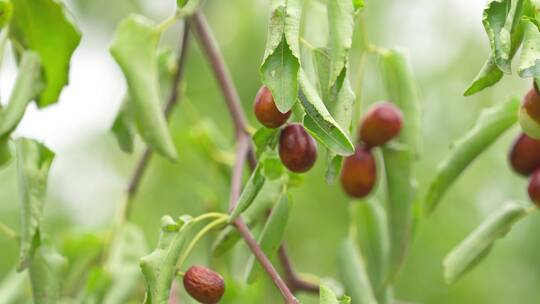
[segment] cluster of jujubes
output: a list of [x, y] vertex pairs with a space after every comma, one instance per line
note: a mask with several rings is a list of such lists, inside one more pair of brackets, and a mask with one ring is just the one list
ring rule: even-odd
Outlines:
[[[317, 145], [312, 136], [308, 134], [302, 125], [297, 123], [292, 123], [282, 128], [279, 140], [279, 155], [282, 162], [291, 172], [302, 173], [307, 171], [312, 168], [317, 158]], [[277, 107], [271, 92], [267, 87], [262, 86], [256, 96], [254, 103], [254, 113], [260, 123], [266, 127], [275, 129], [280, 128], [285, 125], [291, 115], [290, 111], [286, 113], [281, 113]]]
[[525, 95], [519, 112], [520, 120], [520, 124], [524, 132], [517, 137], [509, 153], [509, 161], [513, 170], [519, 174], [524, 176], [529, 177], [528, 193], [530, 198], [533, 203], [540, 207], [540, 97], [536, 85]]
[[223, 278], [217, 273], [203, 266], [191, 266], [184, 275], [183, 280], [183, 284], [185, 289], [191, 297], [204, 304], [214, 304], [219, 302], [223, 295], [225, 290], [225, 286]]
[[377, 174], [376, 162], [372, 152], [373, 148], [381, 146], [385, 144], [399, 134], [402, 126], [402, 113], [397, 107], [389, 103], [383, 102], [375, 105], [368, 111], [361, 122], [358, 130], [360, 142], [357, 146], [353, 155], [347, 157], [344, 162], [341, 175], [341, 183], [345, 192], [352, 197], [359, 198], [367, 196], [373, 189], [376, 182]]

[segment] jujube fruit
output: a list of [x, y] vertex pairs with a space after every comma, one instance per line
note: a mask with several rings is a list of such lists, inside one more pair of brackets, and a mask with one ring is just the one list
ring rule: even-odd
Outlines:
[[540, 140], [534, 139], [523, 133], [518, 136], [513, 145], [509, 154], [509, 161], [514, 171], [524, 176], [529, 176], [536, 170], [540, 168]]
[[262, 86], [259, 90], [255, 98], [254, 105], [254, 112], [256, 117], [260, 123], [266, 127], [271, 128], [277, 128], [285, 124], [291, 115], [291, 111], [284, 113], [280, 112], [277, 107], [274, 99], [270, 90], [266, 86]]
[[399, 108], [388, 102], [383, 102], [375, 105], [369, 109], [360, 125], [360, 138], [366, 148], [370, 148], [384, 145], [386, 143], [395, 137], [400, 131], [402, 127], [402, 114]]
[[307, 171], [314, 166], [317, 156], [317, 145], [312, 136], [307, 133], [302, 125], [298, 124], [290, 124], [281, 131], [279, 142], [279, 155], [282, 162], [291, 172], [302, 173]]
[[523, 99], [519, 112], [519, 122], [522, 129], [528, 136], [536, 139], [540, 139], [540, 96], [536, 89], [533, 86], [528, 92]]
[[211, 304], [218, 303], [225, 291], [225, 284], [223, 278], [217, 273], [203, 266], [192, 266], [185, 272], [183, 279], [183, 285], [189, 295], [198, 301], [205, 304]]
[[536, 206], [540, 207], [540, 170], [536, 170], [531, 176], [529, 180], [528, 189], [528, 193], [531, 200]]
[[356, 149], [354, 154], [347, 157], [345, 159], [341, 173], [341, 184], [345, 192], [349, 195], [356, 198], [361, 198], [367, 196], [373, 189], [376, 182], [377, 171], [375, 159], [371, 151], [359, 146]]

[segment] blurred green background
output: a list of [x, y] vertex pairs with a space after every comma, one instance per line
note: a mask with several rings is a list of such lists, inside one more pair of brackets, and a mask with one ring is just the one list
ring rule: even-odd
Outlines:
[[[45, 228], [59, 244], [70, 235], [105, 231], [113, 220], [134, 165], [144, 147], [139, 141], [133, 156], [122, 153], [108, 130], [118, 109], [125, 87], [123, 78], [108, 53], [108, 46], [117, 23], [131, 12], [140, 12], [156, 20], [164, 20], [172, 11], [175, 1], [127, 0], [68, 0], [67, 4], [84, 35], [83, 40], [73, 59], [70, 85], [63, 94], [59, 104], [44, 110], [29, 109], [17, 133], [40, 139], [58, 153], [51, 171], [45, 215]], [[540, 303], [540, 264], [538, 260], [540, 217], [536, 214], [519, 223], [505, 239], [497, 244], [486, 261], [452, 287], [443, 283], [441, 262], [444, 256], [491, 212], [507, 200], [526, 200], [526, 181], [511, 172], [507, 163], [508, 146], [519, 131], [515, 128], [507, 133], [465, 172], [448, 194], [435, 214], [421, 222], [409, 257], [395, 287], [396, 299], [413, 303], [447, 303], [476, 304]], [[516, 76], [505, 77], [497, 86], [471, 97], [463, 98], [463, 92], [483, 64], [489, 52], [481, 21], [483, 0], [440, 0], [382, 1], [366, 0], [366, 8], [362, 14], [370, 41], [384, 47], [402, 47], [408, 50], [420, 89], [423, 114], [424, 151], [418, 165], [418, 180], [422, 194], [434, 175], [437, 164], [446, 154], [454, 140], [470, 129], [482, 108], [502, 102], [509, 96], [523, 94], [531, 83]], [[179, 153], [179, 161], [173, 164], [158, 156], [153, 158], [135, 201], [133, 221], [144, 229], [150, 248], [156, 243], [161, 215], [198, 214], [207, 210], [224, 209], [229, 197], [228, 181], [221, 168], [200, 152], [193, 138], [198, 126], [207, 119], [215, 125], [227, 154], [233, 151], [232, 126], [215, 80], [195, 43], [191, 43], [184, 86], [187, 100], [174, 111], [170, 124]], [[298, 270], [322, 277], [336, 277], [335, 248], [347, 231], [350, 202], [337, 185], [327, 185], [324, 179], [325, 159], [322, 149], [315, 169], [306, 174], [303, 185], [293, 190], [294, 206], [286, 237], [292, 260]], [[251, 124], [259, 127], [251, 111], [251, 103], [260, 85], [258, 69], [264, 51], [269, 1], [208, 0], [203, 7], [221, 47]], [[188, 263], [208, 264], [224, 272], [228, 261], [232, 266], [233, 278], [228, 279], [229, 288], [224, 303], [279, 303], [280, 299], [272, 285], [265, 280], [244, 290], [239, 284], [247, 250], [241, 245], [236, 248], [237, 258], [209, 259], [206, 252], [211, 244], [209, 240], [200, 244]], [[11, 164], [0, 172], [0, 221], [18, 228], [18, 197], [15, 165]], [[376, 66], [376, 57], [369, 56], [362, 88], [358, 91], [365, 106], [385, 98]], [[320, 1], [308, 1], [304, 36], [316, 46], [324, 42], [324, 21], [316, 17], [321, 7]], [[4, 276], [16, 261], [17, 248], [12, 241], [0, 236], [0, 277]], [[162, 42], [176, 50], [181, 28], [179, 24], [168, 31]], [[4, 70], [1, 89], [9, 88], [14, 74], [13, 60], [9, 59]], [[353, 47], [351, 67], [353, 83], [357, 82], [359, 51]], [[315, 296], [299, 295], [305, 303], [317, 303]]]

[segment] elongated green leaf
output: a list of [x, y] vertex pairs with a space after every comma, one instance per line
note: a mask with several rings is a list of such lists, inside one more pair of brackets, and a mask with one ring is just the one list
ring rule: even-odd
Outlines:
[[483, 17], [483, 24], [489, 39], [494, 61], [498, 68], [505, 73], [509, 74], [511, 71], [512, 48], [513, 40], [516, 40], [516, 36], [520, 36], [519, 22], [522, 16], [523, 0], [490, 0], [484, 10]]
[[[266, 182], [252, 204], [242, 213], [242, 217], [245, 223], [251, 228], [258, 224], [271, 206], [278, 201], [282, 192], [283, 184], [283, 179], [272, 181]], [[220, 256], [229, 251], [238, 241], [241, 237], [236, 228], [232, 226], [228, 226], [220, 232], [216, 238], [212, 246], [212, 251], [214, 256]]]
[[37, 103], [39, 107], [44, 107], [57, 102], [62, 89], [68, 83], [69, 67], [71, 56], [81, 40], [81, 35], [61, 2], [54, 0], [12, 0], [14, 7], [13, 16], [10, 28], [12, 41], [23, 48], [33, 50], [39, 54], [43, 68], [46, 81], [45, 89], [41, 92]]
[[416, 158], [420, 153], [422, 144], [421, 112], [416, 82], [406, 56], [401, 50], [389, 50], [380, 54], [381, 62], [380, 66], [386, 91], [391, 102], [396, 104], [400, 108], [403, 113], [403, 126], [398, 139], [407, 146]]
[[540, 32], [538, 26], [531, 20], [528, 21], [524, 21], [524, 38], [519, 65], [519, 75], [522, 77], [540, 77]]
[[479, 226], [464, 240], [446, 256], [443, 263], [444, 269], [444, 276], [448, 284], [455, 282], [464, 274], [478, 264], [481, 259], [484, 258], [492, 247], [495, 241], [505, 236], [516, 222], [528, 214], [527, 209], [515, 203], [507, 203], [489, 217]]
[[146, 303], [159, 304], [164, 304], [168, 303], [171, 285], [176, 275], [176, 264], [184, 246], [186, 240], [186, 236], [189, 232], [193, 224], [190, 219], [181, 220], [178, 222], [174, 221], [170, 216], [165, 216], [162, 220], [162, 224], [161, 233], [157, 248], [154, 251], [140, 259], [140, 266], [147, 285]]
[[427, 213], [433, 212], [439, 203], [445, 193], [464, 170], [502, 134], [517, 122], [518, 118], [519, 98], [513, 97], [509, 101], [483, 111], [480, 115], [474, 127], [455, 143], [452, 150], [441, 163], [437, 170], [437, 174], [430, 186], [425, 199], [424, 208]]
[[4, 28], [10, 21], [13, 14], [13, 5], [11, 1], [12, 0], [0, 0], [0, 29]]
[[403, 261], [407, 253], [411, 237], [412, 222], [413, 216], [413, 201], [415, 194], [415, 190], [413, 186], [412, 166], [413, 156], [411, 152], [406, 146], [396, 144], [383, 147], [383, 153], [388, 199], [388, 222], [389, 222], [391, 246], [390, 251], [390, 264], [389, 275], [392, 279], [399, 271]]
[[101, 267], [96, 266], [91, 269], [90, 270], [87, 276], [86, 281], [83, 292], [81, 298], [80, 303], [87, 304], [95, 304], [102, 303], [109, 285], [111, 284], [111, 279], [110, 274]]
[[261, 80], [271, 91], [277, 106], [280, 111], [284, 113], [290, 110], [296, 101], [298, 90], [298, 83], [297, 81], [300, 64], [299, 32], [300, 24], [300, 10], [301, 4], [299, 0], [272, 0], [271, 5], [272, 14], [269, 22], [266, 49], [263, 61], [260, 68]]
[[319, 93], [323, 101], [330, 101], [330, 62], [331, 62], [328, 48], [316, 48], [312, 50], [313, 65], [317, 76], [317, 86], [319, 90]]
[[43, 83], [41, 77], [41, 65], [39, 55], [36, 53], [31, 51], [27, 51], [23, 53], [19, 66], [19, 72], [7, 106], [2, 113], [0, 124], [0, 137], [8, 136], [17, 126], [24, 114], [27, 106], [33, 99], [37, 97], [40, 92], [43, 88]]
[[39, 245], [31, 262], [29, 269], [33, 295], [34, 303], [39, 304], [55, 304], [59, 303], [61, 295], [61, 289], [64, 271], [67, 266], [67, 261], [63, 256], [59, 254], [48, 239], [44, 237]]
[[466, 91], [465, 90], [464, 96], [470, 96], [480, 91], [497, 83], [503, 76], [503, 72], [498, 68], [491, 54], [489, 58], [486, 62], [480, 71]]
[[328, 1], [327, 6], [329, 30], [329, 43], [330, 65], [329, 86], [332, 87], [347, 66], [349, 50], [351, 49], [354, 26], [354, 8], [352, 0], [336, 0], [334, 1]]
[[112, 280], [108, 286], [102, 303], [107, 304], [124, 303], [128, 302], [128, 300], [137, 289], [138, 284], [142, 281], [139, 268], [139, 259], [148, 252], [146, 242], [143, 231], [135, 225], [127, 223], [122, 226], [114, 243], [111, 248], [110, 255], [105, 267], [107, 271], [110, 275]]
[[365, 267], [364, 261], [356, 249], [356, 245], [352, 239], [346, 238], [339, 247], [337, 257], [338, 265], [338, 269], [346, 290], [346, 293], [350, 296], [353, 303], [358, 304], [377, 304]]
[[113, 123], [111, 129], [122, 151], [128, 153], [132, 153], [134, 148], [135, 132], [133, 127], [134, 119], [132, 102], [128, 95], [126, 96], [123, 101], [120, 109]]
[[346, 296], [343, 299], [339, 300], [334, 292], [328, 287], [322, 284], [321, 283], [319, 290], [319, 303], [322, 304], [350, 304], [351, 302], [351, 298]]
[[371, 284], [377, 295], [382, 287], [387, 274], [390, 251], [390, 244], [387, 217], [383, 206], [377, 200], [371, 199], [370, 200], [357, 202], [352, 211], [352, 217], [354, 221], [356, 229], [356, 236], [362, 255], [366, 260], [367, 270]]
[[337, 154], [345, 156], [350, 155], [354, 152], [354, 146], [346, 134], [330, 114], [328, 110], [322, 101], [315, 88], [310, 82], [308, 78], [302, 70], [300, 73], [299, 79], [301, 87], [300, 98], [301, 103], [307, 114], [304, 118], [304, 125], [308, 131], [326, 147]]
[[230, 222], [234, 221], [237, 217], [249, 207], [257, 196], [261, 189], [265, 183], [266, 179], [263, 173], [263, 164], [259, 162], [246, 184], [239, 198], [236, 206], [231, 213], [229, 221]]
[[252, 139], [255, 146], [256, 152], [257, 157], [260, 157], [268, 148], [272, 148], [276, 146], [279, 138], [280, 130], [279, 128], [273, 129], [268, 128], [264, 127], [261, 127], [253, 134]]
[[1, 168], [6, 165], [11, 161], [12, 157], [12, 155], [10, 147], [10, 137], [6, 136], [2, 137], [0, 137], [0, 168]]
[[[282, 243], [289, 217], [292, 202], [291, 198], [288, 194], [284, 193], [280, 200], [274, 208], [263, 229], [258, 239], [258, 243], [261, 249], [269, 259], [273, 258]], [[255, 261], [255, 257], [251, 256], [248, 262], [246, 272], [246, 279], [248, 283], [253, 283], [257, 278], [258, 273], [261, 271], [261, 266]]]
[[176, 159], [177, 155], [175, 147], [168, 129], [164, 115], [161, 109], [157, 62], [157, 45], [161, 34], [153, 22], [141, 16], [131, 16], [124, 20], [118, 27], [110, 51], [122, 70], [127, 81], [129, 94], [131, 98], [135, 120], [138, 132], [148, 145], [155, 149], [160, 153], [172, 160]]
[[19, 190], [21, 198], [21, 219], [19, 263], [18, 270], [20, 271], [28, 267], [31, 258], [39, 241], [39, 233], [46, 192], [48, 172], [55, 154], [43, 145], [31, 139], [21, 138], [16, 141], [19, 184]]

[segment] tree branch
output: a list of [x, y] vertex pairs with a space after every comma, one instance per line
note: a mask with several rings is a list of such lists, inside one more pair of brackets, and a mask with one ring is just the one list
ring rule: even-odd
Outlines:
[[[164, 114], [167, 120], [169, 118], [171, 113], [179, 98], [178, 87], [183, 78], [187, 56], [187, 52], [189, 43], [189, 24], [185, 22], [181, 40], [180, 51], [177, 62], [177, 70], [173, 79], [170, 93], [164, 108]], [[146, 147], [144, 152], [137, 164], [129, 183], [126, 192], [127, 193], [126, 204], [124, 208], [124, 218], [127, 219], [130, 217], [131, 213], [133, 197], [134, 197], [139, 187], [142, 178], [154, 151], [148, 147]]]
[[298, 276], [294, 270], [293, 266], [287, 253], [286, 247], [282, 244], [279, 249], [278, 256], [284, 271], [287, 284], [293, 293], [297, 291], [304, 291], [314, 293], [319, 293], [319, 286], [313, 283], [304, 280], [298, 277]]
[[[220, 86], [235, 127], [235, 132], [237, 140], [237, 153], [232, 175], [230, 202], [230, 209], [233, 209], [240, 194], [241, 189], [242, 169], [246, 152], [250, 167], [254, 168], [256, 164], [256, 159], [251, 146], [249, 134], [247, 132], [247, 121], [244, 115], [239, 98], [229, 72], [225, 64], [214, 37], [204, 16], [201, 11], [197, 11], [191, 18], [192, 25], [201, 47], [206, 55]], [[233, 223], [253, 253], [279, 290], [287, 303], [299, 303], [271, 263], [266, 255], [262, 251], [247, 226], [239, 216]]]

